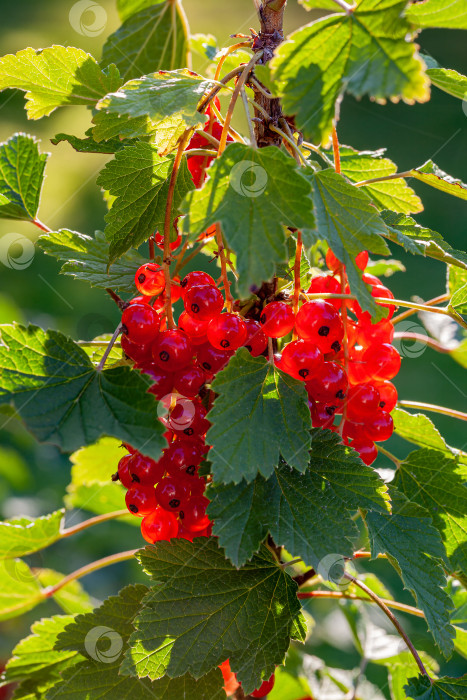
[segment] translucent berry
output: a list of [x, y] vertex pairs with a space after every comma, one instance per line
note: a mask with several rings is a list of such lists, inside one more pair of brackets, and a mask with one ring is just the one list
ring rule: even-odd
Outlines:
[[184, 294], [184, 304], [186, 312], [194, 318], [203, 321], [211, 320], [221, 313], [224, 305], [224, 298], [220, 290], [216, 287], [212, 285], [196, 285], [189, 288]]
[[202, 454], [197, 445], [194, 441], [177, 440], [171, 444], [164, 454], [163, 461], [169, 475], [177, 478], [195, 477], [197, 470], [202, 458]]
[[[164, 236], [157, 230], [154, 237], [156, 245], [161, 249], [165, 248], [164, 247]], [[182, 238], [180, 233], [178, 233], [176, 240], [170, 242], [170, 250], [172, 251], [177, 249], [181, 243]]]
[[325, 259], [326, 264], [329, 270], [333, 272], [338, 272], [340, 267], [341, 263], [330, 248], [329, 248], [326, 254]]
[[225, 693], [229, 696], [233, 695], [240, 685], [236, 678], [236, 674], [231, 671], [229, 660], [228, 659], [218, 666], [222, 673], [224, 681], [224, 686], [223, 686]]
[[177, 479], [173, 477], [164, 477], [158, 484], [156, 487], [155, 492], [156, 499], [161, 507], [168, 511], [177, 511], [185, 508], [189, 498], [190, 493], [189, 488], [185, 482], [180, 479]]
[[357, 266], [360, 270], [365, 270], [368, 264], [369, 258], [369, 256], [368, 251], [364, 250], [359, 253], [355, 258], [355, 262]]
[[206, 382], [206, 375], [203, 369], [197, 365], [189, 366], [175, 373], [174, 378], [174, 389], [184, 396], [189, 397], [195, 397], [199, 392]]
[[142, 368], [143, 373], [149, 376], [153, 382], [148, 392], [154, 395], [159, 400], [172, 392], [174, 381], [174, 374], [163, 370], [159, 366], [154, 363], [150, 363]]
[[148, 457], [144, 456], [139, 453], [135, 453], [131, 458], [128, 464], [129, 473], [133, 482], [145, 486], [153, 486], [164, 476], [165, 468], [161, 460], [157, 462]]
[[183, 331], [175, 329], [173, 330], [166, 330], [161, 332], [153, 346], [152, 351], [153, 357], [155, 364], [169, 372], [175, 372], [185, 367], [191, 363], [193, 355], [193, 349], [188, 337]]
[[182, 296], [184, 296], [192, 286], [208, 285], [215, 286], [215, 282], [213, 278], [207, 273], [202, 271], [194, 271], [189, 273], [188, 273], [180, 283], [182, 290]]
[[198, 338], [206, 336], [208, 326], [210, 319], [204, 321], [189, 314], [184, 310], [179, 317], [178, 324], [179, 329], [185, 332], [191, 340], [194, 338]]
[[298, 313], [296, 319], [296, 329], [299, 336], [303, 339], [312, 341], [324, 354], [340, 352], [341, 347], [341, 342], [344, 336], [344, 328], [339, 314], [333, 305], [323, 300], [315, 300], [304, 303]]
[[358, 324], [357, 339], [359, 344], [366, 348], [373, 344], [388, 343], [392, 343], [394, 335], [394, 327], [390, 320], [384, 319], [379, 322], [374, 324], [362, 321]]
[[359, 422], [372, 415], [378, 409], [380, 398], [378, 390], [371, 383], [365, 383], [353, 386], [348, 390], [347, 401], [347, 414], [349, 419]]
[[184, 516], [183, 519], [183, 525], [186, 530], [193, 532], [198, 532], [205, 529], [209, 525], [210, 521], [206, 513], [207, 506], [209, 505], [209, 501], [205, 496], [191, 498], [183, 509]]
[[282, 362], [287, 372], [297, 379], [307, 381], [318, 373], [323, 363], [323, 357], [322, 353], [316, 345], [310, 341], [302, 340], [297, 340], [289, 343], [283, 348], [282, 357]]
[[155, 495], [155, 489], [151, 486], [146, 486], [134, 485], [126, 492], [125, 501], [128, 509], [131, 513], [140, 517], [143, 517], [153, 511], [157, 507], [157, 503]]
[[147, 296], [157, 296], [165, 289], [165, 279], [164, 272], [161, 266], [154, 263], [147, 263], [139, 267], [135, 275], [135, 284], [140, 293]]
[[269, 337], [276, 338], [283, 337], [292, 331], [295, 323], [295, 318], [292, 308], [286, 303], [278, 301], [273, 301], [266, 305], [263, 310], [260, 319], [263, 331]]
[[308, 403], [310, 410], [313, 428], [314, 427], [330, 428], [333, 424], [335, 411], [333, 406], [315, 402], [314, 400], [310, 399]]
[[393, 433], [394, 427], [392, 416], [384, 410], [379, 409], [371, 418], [370, 420], [365, 422], [365, 433], [368, 438], [374, 442], [385, 441], [389, 439]]
[[159, 541], [169, 540], [176, 537], [179, 529], [177, 517], [174, 513], [166, 511], [160, 507], [156, 507], [156, 509], [144, 517], [141, 524], [141, 531], [142, 535], [147, 542], [152, 543]]
[[363, 356], [363, 361], [367, 363], [369, 373], [373, 379], [382, 381], [392, 379], [399, 371], [401, 364], [401, 358], [397, 350], [391, 345], [387, 343], [377, 345], [373, 345], [367, 349]]
[[360, 457], [365, 464], [369, 466], [376, 460], [378, 453], [377, 449], [373, 442], [368, 440], [360, 439], [357, 438], [352, 442], [351, 447], [359, 453]]
[[251, 696], [255, 698], [263, 698], [267, 696], [272, 690], [275, 684], [275, 677], [274, 672], [268, 680], [263, 682], [259, 688], [251, 693]]
[[151, 362], [152, 359], [151, 344], [144, 344], [142, 345], [132, 342], [126, 334], [122, 334], [121, 339], [121, 347], [124, 355], [138, 364], [142, 364], [147, 362]]
[[214, 318], [210, 323], [208, 327], [207, 334], [208, 340], [213, 347], [219, 350], [227, 350], [234, 351], [243, 345], [246, 339], [247, 334], [247, 330], [242, 318], [238, 315], [234, 313], [223, 313]]
[[132, 343], [140, 345], [147, 345], [152, 343], [158, 334], [160, 326], [160, 319], [158, 314], [150, 305], [144, 304], [132, 304], [125, 309], [122, 314], [122, 333], [127, 336]]
[[125, 456], [119, 461], [118, 466], [118, 478], [123, 486], [127, 489], [131, 488], [133, 484], [132, 478], [130, 473], [128, 464], [131, 459], [133, 455], [130, 454]]
[[244, 318], [243, 321], [246, 327], [247, 335], [243, 345], [245, 346], [253, 357], [257, 357], [263, 354], [267, 347], [268, 339], [261, 326], [258, 322], [253, 319], [248, 318]]
[[345, 398], [348, 386], [348, 382], [346, 374], [343, 368], [335, 362], [324, 362], [319, 374], [306, 383], [306, 388], [310, 397], [316, 401], [332, 405], [337, 401], [341, 401]]
[[[342, 290], [340, 281], [331, 275], [327, 274], [328, 275], [318, 275], [312, 278], [308, 293], [317, 294], [331, 293], [334, 294], [340, 294]], [[336, 309], [340, 309], [342, 305], [342, 299], [328, 299], [327, 301], [333, 305]]]
[[209, 343], [199, 347], [197, 353], [197, 360], [201, 367], [209, 374], [215, 374], [226, 366], [232, 356], [233, 352], [231, 349], [225, 351], [216, 349]]
[[389, 413], [395, 408], [398, 398], [398, 393], [396, 387], [391, 382], [386, 380], [387, 381], [375, 383], [375, 388], [378, 390], [380, 398], [379, 405], [380, 408]]

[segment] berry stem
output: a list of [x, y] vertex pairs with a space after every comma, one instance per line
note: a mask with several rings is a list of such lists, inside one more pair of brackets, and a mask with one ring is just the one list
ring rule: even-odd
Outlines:
[[267, 90], [257, 81], [255, 77], [251, 76], [248, 81], [252, 86], [253, 84], [254, 88], [268, 99], [273, 99], [274, 95]]
[[[230, 136], [236, 141], [242, 143], [246, 143], [242, 136], [233, 129], [230, 124], [228, 130]], [[211, 107], [214, 114], [216, 118], [223, 127], [225, 123], [225, 119], [217, 108], [213, 102]]]
[[[299, 592], [296, 596], [300, 599], [318, 598], [323, 599], [342, 599], [357, 600], [369, 603], [372, 601], [365, 597], [354, 594], [342, 592], [317, 590], [318, 591], [304, 592]], [[385, 599], [380, 599], [388, 608], [392, 608], [422, 618], [424, 617], [424, 613], [420, 610], [412, 606], [397, 602]]]
[[106, 288], [105, 290], [111, 297], [121, 311], [125, 309], [127, 305], [127, 302], [126, 302], [117, 294], [110, 288]]
[[376, 446], [379, 452], [384, 455], [389, 459], [395, 464], [396, 468], [400, 468], [401, 461], [390, 452], [383, 447], [379, 444], [376, 445]]
[[110, 565], [128, 560], [133, 559], [138, 549], [134, 549], [105, 557], [84, 566], [69, 574], [56, 584], [43, 589], [42, 594], [45, 599], [50, 598], [69, 583], [95, 571], [99, 570]]
[[348, 14], [350, 14], [355, 10], [356, 6], [356, 4], [350, 5], [344, 0], [334, 0], [335, 3]]
[[[343, 342], [344, 370], [348, 376], [349, 360], [348, 338], [347, 313], [347, 303], [345, 297], [342, 300], [341, 314], [344, 331]], [[341, 263], [339, 271], [341, 282], [341, 291], [344, 296], [347, 284], [347, 280], [345, 270], [345, 266]], [[347, 401], [344, 401], [342, 419], [340, 422], [338, 429], [338, 434], [342, 437], [345, 422], [347, 419]], [[340, 165], [340, 158], [339, 163]], [[337, 168], [337, 161], [336, 166]]]
[[269, 125], [269, 130], [274, 132], [280, 135], [285, 142], [292, 148], [293, 154], [295, 158], [298, 163], [303, 163], [306, 167], [310, 167], [310, 163], [306, 159], [301, 152], [291, 135], [286, 134], [283, 130], [278, 127], [274, 125]]
[[[209, 141], [215, 148], [217, 154], [217, 150], [219, 146], [219, 140], [210, 133], [206, 132], [202, 129], [196, 129], [195, 134], [202, 136], [204, 139]], [[189, 155], [196, 149], [193, 149], [186, 153]]]
[[245, 113], [248, 125], [250, 137], [250, 142], [253, 147], [257, 149], [257, 144], [252, 119], [250, 114], [248, 100], [245, 89], [246, 88], [242, 87], [241, 92], [242, 101], [244, 106]]
[[462, 412], [457, 410], [432, 404], [421, 402], [403, 400], [399, 400], [397, 405], [401, 407], [417, 409], [426, 411], [433, 412], [445, 415], [465, 421], [467, 421], [467, 413]]
[[332, 129], [332, 140], [334, 160], [334, 165], [336, 173], [340, 174], [341, 172], [340, 152], [339, 148], [339, 144], [336, 127], [334, 122], [333, 124]]
[[216, 240], [218, 247], [218, 253], [221, 264], [222, 279], [223, 283], [226, 303], [226, 308], [229, 314], [232, 310], [233, 299], [230, 288], [230, 283], [228, 279], [227, 265], [224, 246], [221, 229], [219, 223], [216, 223]]
[[403, 332], [393, 334], [395, 339], [413, 340], [424, 344], [441, 353], [449, 353], [452, 351], [450, 349], [444, 346], [439, 342], [432, 338], [426, 335], [417, 333]]
[[[217, 150], [213, 151], [215, 150], [205, 149], [200, 148], [198, 149], [191, 149], [187, 151], [184, 152], [184, 156], [188, 157], [197, 156], [213, 157], [217, 156]], [[206, 133], [205, 131], [204, 134]]]
[[344, 577], [353, 583], [367, 594], [380, 608], [390, 620], [400, 635], [404, 640], [407, 646], [411, 652], [422, 674], [428, 677], [431, 683], [432, 682], [418, 653], [397, 619], [391, 611], [385, 601], [380, 598], [367, 586], [364, 583], [347, 573], [344, 573]]
[[121, 332], [122, 328], [121, 322], [117, 327], [111, 339], [108, 344], [106, 349], [96, 369], [97, 373], [103, 370], [106, 361], [111, 351], [113, 346]]
[[274, 352], [273, 339], [270, 337], [268, 337], [268, 357], [270, 364], [274, 366]]
[[334, 163], [326, 154], [322, 153], [321, 149], [313, 144], [308, 142], [303, 141], [301, 145], [305, 148], [319, 155], [326, 164], [334, 169]]
[[[174, 271], [174, 276], [194, 258], [200, 253], [202, 249], [206, 244], [206, 241], [201, 244], [193, 249], [185, 259], [181, 253], [177, 258], [177, 262]], [[181, 252], [183, 254], [183, 248]], [[186, 247], [185, 250], [186, 253]]]
[[[222, 67], [227, 57], [238, 49], [251, 46], [251, 39], [245, 41], [239, 42], [225, 49], [223, 54], [220, 58], [217, 65], [215, 74], [214, 79], [215, 81], [219, 81]], [[243, 67], [240, 69], [243, 70]]]
[[61, 538], [66, 538], [97, 524], [128, 515], [128, 510], [124, 509], [107, 513], [97, 516], [91, 518], [71, 527], [63, 529], [61, 532]]
[[[299, 308], [299, 303], [301, 287], [300, 274], [301, 267], [302, 243], [302, 236], [301, 231], [297, 231], [297, 238], [295, 259], [294, 266], [294, 287], [293, 310], [295, 316], [297, 315]], [[298, 334], [294, 327], [293, 336], [293, 340], [297, 340]]]
[[[425, 302], [425, 306], [432, 306], [446, 301], [450, 298], [450, 294], [443, 294]], [[392, 323], [395, 324], [400, 321], [404, 320], [417, 312], [417, 309], [410, 309], [404, 312], [403, 312], [392, 319]]]
[[33, 218], [32, 223], [36, 226], [41, 230], [45, 232], [52, 232], [52, 229], [47, 226], [42, 222], [38, 219], [34, 219]]
[[401, 173], [395, 173], [390, 175], [373, 178], [355, 183], [353, 184], [357, 187], [360, 187], [374, 183], [403, 178], [412, 177], [412, 171], [406, 171]]
[[184, 150], [190, 138], [191, 130], [187, 128], [180, 141], [174, 161], [169, 186], [165, 211], [164, 232], [164, 252], [163, 265], [165, 281], [165, 294], [166, 298], [165, 305], [165, 310], [167, 321], [167, 326], [170, 331], [175, 327], [172, 308], [171, 283], [170, 266], [171, 262], [170, 239], [170, 229], [173, 201], [174, 194], [177, 176]]
[[155, 237], [151, 236], [148, 241], [149, 247], [149, 258], [152, 260], [156, 259], [155, 258], [155, 253], [154, 238]]

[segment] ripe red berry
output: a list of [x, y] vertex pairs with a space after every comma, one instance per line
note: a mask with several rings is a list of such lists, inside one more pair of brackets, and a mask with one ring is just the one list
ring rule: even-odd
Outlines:
[[326, 264], [329, 270], [333, 272], [339, 271], [341, 263], [330, 248], [329, 248], [326, 254], [325, 259]]
[[146, 345], [152, 343], [158, 334], [160, 326], [160, 319], [156, 311], [149, 304], [132, 304], [125, 309], [122, 314], [122, 334], [127, 335], [130, 342], [140, 345]]
[[174, 387], [181, 395], [188, 397], [195, 397], [199, 392], [206, 382], [206, 375], [202, 368], [197, 365], [189, 366], [175, 373], [174, 378]]
[[209, 429], [210, 425], [206, 420], [207, 411], [201, 403], [184, 397], [179, 397], [176, 401], [175, 406], [171, 407], [167, 421], [167, 426], [178, 436], [182, 438], [204, 433]]
[[363, 356], [363, 361], [367, 363], [368, 369], [372, 379], [382, 381], [388, 379], [392, 379], [399, 371], [401, 364], [401, 358], [397, 350], [391, 345], [387, 343], [377, 345], [373, 345], [367, 349]]
[[333, 410], [334, 406], [316, 402], [311, 399], [308, 402], [310, 410], [313, 428], [314, 427], [330, 428], [333, 424], [335, 411]]
[[172, 392], [174, 381], [174, 374], [170, 372], [166, 372], [154, 363], [150, 363], [142, 368], [142, 372], [150, 377], [153, 383], [148, 390], [148, 392], [154, 395], [159, 400]]
[[[328, 274], [324, 275], [318, 275], [312, 278], [308, 293], [317, 294], [331, 293], [334, 294], [340, 294], [342, 290], [340, 281], [333, 276]], [[327, 301], [333, 305], [336, 309], [340, 309], [342, 305], [342, 299], [328, 299]]]
[[341, 401], [345, 398], [348, 386], [348, 382], [346, 374], [343, 368], [335, 362], [324, 362], [319, 374], [306, 383], [306, 388], [310, 397], [319, 402], [334, 405], [336, 401]]
[[246, 339], [247, 334], [247, 330], [242, 318], [238, 315], [234, 313], [223, 313], [214, 318], [210, 323], [208, 327], [207, 334], [208, 340], [212, 346], [219, 350], [227, 350], [234, 351], [243, 345]]
[[139, 267], [135, 275], [135, 284], [140, 293], [147, 296], [157, 296], [165, 289], [165, 279], [164, 272], [161, 266], [154, 263], [146, 263]]
[[368, 438], [374, 442], [385, 441], [389, 439], [393, 433], [394, 427], [393, 420], [390, 414], [380, 409], [371, 417], [370, 421], [365, 421], [365, 433]]
[[172, 330], [166, 330], [161, 332], [153, 346], [152, 351], [154, 361], [160, 368], [164, 369], [168, 372], [175, 372], [185, 367], [191, 363], [193, 355], [193, 349], [187, 335], [182, 331], [176, 329]]
[[123, 334], [121, 336], [121, 347], [124, 355], [138, 364], [142, 364], [146, 362], [151, 362], [152, 358], [151, 345], [147, 344], [140, 345], [131, 341], [127, 335]]
[[194, 441], [176, 440], [169, 447], [165, 452], [163, 459], [164, 464], [169, 475], [177, 478], [192, 477], [196, 475], [197, 469], [202, 458], [202, 453], [197, 445]]
[[202, 496], [200, 497], [195, 497], [190, 499], [183, 509], [183, 527], [190, 532], [198, 532], [204, 530], [209, 525], [210, 521], [206, 513], [207, 506], [209, 505], [209, 501], [206, 497]]
[[191, 340], [194, 338], [200, 338], [206, 335], [210, 319], [204, 321], [189, 314], [184, 310], [179, 317], [178, 324], [179, 329], [185, 332]]
[[162, 541], [177, 537], [179, 528], [177, 518], [174, 513], [166, 511], [160, 507], [156, 507], [156, 509], [144, 517], [141, 524], [141, 531], [142, 535], [147, 542], [154, 543], [158, 541]]
[[[154, 237], [156, 245], [161, 249], [165, 248], [164, 247], [164, 236], [157, 230]], [[181, 238], [182, 238], [180, 233], [178, 233], [176, 240], [170, 242], [170, 250], [176, 250], [179, 246], [181, 242]]]
[[139, 453], [135, 453], [131, 458], [128, 464], [129, 473], [134, 484], [140, 484], [144, 486], [153, 486], [164, 476], [165, 468], [161, 459], [157, 462], [148, 457], [144, 456]]
[[119, 461], [117, 473], [118, 473], [118, 478], [123, 486], [127, 489], [131, 488], [133, 484], [131, 475], [129, 471], [128, 463], [132, 459], [133, 455], [129, 454], [130, 455], [126, 455]]
[[394, 335], [394, 327], [390, 320], [383, 319], [379, 322], [374, 324], [362, 321], [358, 324], [357, 339], [359, 344], [366, 348], [373, 344], [388, 343], [392, 343]]
[[153, 486], [146, 486], [134, 485], [126, 492], [125, 501], [128, 509], [131, 513], [140, 517], [143, 517], [153, 511], [157, 507], [157, 503], [155, 494], [155, 490]]
[[216, 349], [209, 343], [199, 347], [197, 354], [197, 360], [201, 367], [209, 374], [215, 374], [227, 365], [233, 353], [231, 349], [225, 351]]
[[359, 453], [360, 457], [365, 464], [369, 466], [376, 460], [378, 453], [377, 449], [373, 442], [371, 441], [360, 438], [359, 440], [358, 438], [353, 440], [351, 447]]
[[251, 693], [251, 696], [255, 698], [263, 698], [267, 696], [272, 690], [275, 684], [275, 677], [274, 672], [268, 680], [263, 682], [261, 686], [256, 690]]
[[304, 340], [297, 340], [289, 343], [283, 348], [282, 357], [282, 362], [287, 372], [297, 379], [307, 381], [318, 373], [323, 363], [323, 357], [322, 353], [316, 345], [310, 341]]
[[369, 258], [369, 256], [368, 251], [364, 250], [359, 253], [356, 257], [355, 261], [357, 266], [360, 270], [365, 270], [368, 264]]
[[378, 409], [380, 398], [378, 390], [371, 384], [364, 383], [353, 386], [348, 390], [347, 403], [347, 415], [349, 419], [357, 422], [361, 421], [370, 416]]
[[182, 290], [182, 297], [186, 294], [192, 286], [208, 285], [215, 286], [215, 282], [213, 278], [207, 273], [202, 271], [194, 271], [189, 273], [188, 273], [180, 283]]
[[196, 285], [189, 288], [184, 294], [184, 304], [186, 312], [194, 318], [203, 321], [207, 321], [212, 319], [219, 315], [223, 308], [224, 304], [224, 298], [220, 290], [216, 287], [212, 285]]
[[267, 347], [268, 339], [258, 322], [253, 319], [248, 318], [244, 318], [243, 321], [246, 327], [247, 335], [243, 345], [245, 346], [253, 357], [257, 357], [263, 354]]
[[317, 345], [324, 354], [331, 353], [337, 353], [341, 348], [341, 342], [344, 336], [344, 328], [339, 314], [333, 305], [323, 300], [315, 300], [304, 303], [298, 313], [296, 319], [296, 329], [300, 337], [306, 340], [310, 340]]
[[157, 501], [161, 507], [168, 511], [177, 511], [182, 509], [186, 506], [190, 494], [188, 485], [180, 479], [176, 479], [173, 477], [165, 477], [157, 484], [155, 491]]
[[396, 388], [391, 382], [386, 380], [387, 381], [375, 383], [375, 387], [378, 391], [380, 396], [379, 407], [388, 413], [389, 413], [395, 408], [398, 398], [398, 393]]
[[263, 331], [268, 337], [277, 338], [285, 336], [292, 331], [295, 323], [295, 318], [292, 308], [286, 303], [278, 301], [273, 301], [266, 305], [263, 310], [260, 319]]

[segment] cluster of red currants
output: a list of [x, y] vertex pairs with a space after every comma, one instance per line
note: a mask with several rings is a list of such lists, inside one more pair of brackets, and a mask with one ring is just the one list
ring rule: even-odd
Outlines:
[[[233, 695], [241, 684], [237, 680], [236, 674], [231, 671], [229, 660], [229, 658], [219, 666], [222, 673], [224, 681], [224, 689], [227, 696]], [[260, 687], [251, 693], [250, 696], [256, 698], [264, 698], [273, 690], [275, 683], [275, 674], [273, 673], [270, 678], [262, 683]]]

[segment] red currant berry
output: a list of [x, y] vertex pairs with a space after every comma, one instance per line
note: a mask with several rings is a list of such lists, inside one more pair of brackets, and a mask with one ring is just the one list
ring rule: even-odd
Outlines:
[[209, 374], [215, 374], [227, 365], [233, 353], [230, 349], [226, 351], [215, 349], [210, 343], [205, 345], [200, 346], [197, 352], [197, 360], [201, 367]]
[[394, 336], [394, 327], [390, 320], [384, 319], [377, 323], [374, 324], [363, 321], [358, 325], [357, 340], [360, 345], [366, 348], [373, 344], [387, 343], [391, 344]]
[[224, 305], [224, 297], [217, 287], [210, 285], [191, 286], [184, 294], [184, 304], [186, 312], [194, 318], [203, 321], [211, 320], [221, 313]]
[[[156, 245], [161, 249], [165, 248], [164, 247], [164, 236], [157, 231], [154, 236]], [[180, 233], [178, 233], [176, 240], [170, 242], [170, 251], [176, 250], [179, 246], [181, 242], [181, 238], [182, 238]]]
[[151, 364], [147, 365], [142, 368], [143, 373], [148, 375], [151, 379], [153, 383], [149, 389], [148, 392], [154, 395], [159, 400], [171, 392], [173, 388], [174, 378], [173, 373], [167, 372], [162, 369], [152, 362]]
[[243, 320], [246, 328], [247, 334], [244, 345], [253, 357], [257, 357], [263, 354], [267, 347], [268, 339], [258, 322], [249, 318], [244, 318]]
[[224, 681], [224, 690], [227, 696], [233, 695], [240, 685], [236, 678], [236, 673], [232, 672], [230, 667], [229, 658], [219, 666], [222, 673]]
[[174, 387], [181, 395], [188, 397], [195, 397], [200, 391], [206, 382], [206, 375], [202, 368], [194, 364], [193, 366], [185, 368], [174, 374]]
[[123, 334], [121, 336], [121, 347], [125, 356], [130, 359], [139, 364], [152, 361], [151, 344], [143, 345], [137, 344], [131, 341], [127, 335]]
[[219, 315], [211, 321], [208, 327], [207, 334], [208, 340], [213, 347], [219, 350], [227, 350], [234, 351], [243, 345], [246, 339], [247, 334], [247, 330], [242, 318], [238, 315], [233, 313], [224, 313]]
[[164, 272], [161, 266], [154, 263], [145, 263], [137, 271], [135, 275], [135, 284], [140, 293], [147, 296], [157, 296], [165, 289], [165, 279]]
[[142, 304], [140, 303], [148, 304], [150, 303], [150, 299], [149, 297], [144, 295], [134, 297], [130, 300], [129, 300], [128, 304]]
[[141, 531], [142, 535], [147, 542], [152, 543], [159, 541], [166, 541], [177, 537], [179, 528], [177, 518], [173, 513], [158, 507], [153, 511], [144, 517], [141, 524]]
[[128, 465], [128, 468], [133, 482], [145, 486], [153, 486], [164, 476], [165, 468], [161, 459], [157, 462], [149, 458], [138, 453], [136, 453], [131, 458]]
[[133, 485], [127, 492], [125, 498], [127, 508], [131, 513], [140, 517], [143, 517], [156, 509], [157, 505], [154, 486], [147, 486]]
[[165, 477], [157, 484], [155, 491], [157, 501], [161, 507], [168, 511], [177, 511], [182, 509], [186, 506], [190, 494], [188, 485], [180, 479], [176, 479], [172, 477]]
[[[326, 274], [328, 275], [319, 275], [314, 277], [311, 282], [308, 293], [317, 294], [322, 294], [327, 293], [338, 294], [342, 293], [341, 284], [334, 276]], [[327, 301], [333, 305], [336, 309], [340, 309], [342, 305], [342, 299], [328, 299]]]
[[340, 401], [345, 398], [348, 386], [348, 382], [346, 374], [343, 368], [335, 362], [324, 362], [318, 376], [313, 377], [310, 381], [306, 383], [306, 388], [310, 397], [319, 402], [333, 405], [336, 400]]
[[268, 680], [263, 682], [261, 686], [256, 690], [251, 693], [251, 696], [255, 698], [263, 698], [267, 696], [272, 690], [275, 684], [275, 677], [274, 672]]
[[190, 499], [183, 509], [184, 516], [183, 519], [183, 527], [190, 532], [198, 532], [203, 530], [211, 523], [206, 513], [206, 509], [209, 504], [209, 500], [206, 497], [202, 496]]
[[367, 363], [369, 372], [373, 380], [381, 380], [392, 379], [399, 371], [401, 364], [401, 358], [396, 348], [389, 344], [385, 343], [378, 345], [373, 345], [367, 349], [363, 356], [363, 361]]
[[122, 318], [122, 333], [128, 336], [128, 338], [133, 344], [146, 345], [152, 343], [158, 334], [160, 326], [160, 319], [156, 311], [150, 305], [144, 304], [132, 304], [123, 311]]
[[200, 338], [206, 336], [208, 323], [210, 319], [204, 321], [189, 314], [184, 310], [179, 317], [178, 324], [179, 329], [185, 332], [192, 341], [195, 338]]
[[369, 417], [378, 409], [380, 398], [378, 390], [371, 384], [365, 383], [351, 387], [348, 392], [347, 403], [347, 414], [349, 419], [358, 422], [364, 420]]
[[364, 353], [360, 352], [357, 359], [353, 360], [348, 363], [347, 370], [348, 377], [349, 383], [353, 385], [357, 384], [364, 383], [371, 381], [371, 375], [367, 363], [361, 359]]
[[368, 438], [374, 442], [386, 441], [390, 438], [393, 432], [394, 428], [393, 420], [391, 415], [385, 411], [379, 409], [371, 418], [369, 421], [365, 421], [365, 433]]
[[342, 438], [347, 445], [349, 439], [355, 440], [354, 439], [360, 440], [361, 439], [368, 440], [365, 431], [365, 425], [362, 423], [357, 423], [349, 420], [345, 420], [343, 425], [342, 434]]
[[207, 273], [202, 271], [194, 271], [189, 273], [188, 273], [180, 283], [182, 290], [182, 297], [186, 294], [192, 286], [208, 285], [215, 286], [215, 282], [213, 278]]
[[333, 272], [338, 272], [341, 265], [341, 263], [330, 248], [329, 248], [326, 254], [325, 259], [326, 264], [329, 270]]
[[177, 478], [192, 477], [196, 475], [199, 464], [202, 458], [202, 453], [196, 443], [192, 441], [177, 440], [169, 446], [164, 455], [163, 460], [167, 471], [169, 475]]
[[175, 329], [162, 331], [153, 346], [152, 351], [153, 357], [155, 364], [169, 372], [175, 372], [185, 367], [191, 363], [193, 355], [193, 349], [187, 335], [182, 331]]
[[364, 250], [359, 253], [355, 258], [355, 262], [357, 266], [360, 270], [365, 270], [368, 264], [369, 258], [369, 256], [368, 251]]
[[388, 413], [390, 413], [395, 408], [398, 398], [398, 393], [396, 387], [389, 381], [375, 383], [375, 387], [378, 391], [380, 396], [379, 407]]
[[341, 342], [344, 336], [344, 328], [339, 314], [333, 305], [323, 300], [313, 300], [302, 305], [296, 317], [296, 329], [300, 337], [306, 340], [310, 340], [317, 345], [320, 350], [324, 353], [336, 353], [340, 351], [341, 347]]
[[359, 453], [360, 457], [365, 464], [369, 466], [376, 460], [378, 453], [377, 449], [373, 442], [358, 438], [352, 441], [351, 447]]
[[310, 410], [313, 428], [314, 427], [330, 428], [333, 424], [335, 411], [333, 406], [315, 402], [314, 400], [310, 399], [308, 403]]
[[288, 373], [297, 379], [307, 381], [319, 371], [323, 363], [323, 357], [322, 353], [316, 345], [310, 341], [304, 340], [297, 340], [289, 343], [283, 348], [282, 357], [282, 362]]
[[118, 465], [118, 478], [123, 486], [127, 489], [132, 488], [133, 484], [132, 478], [130, 473], [128, 464], [134, 455], [125, 455], [119, 462]]
[[274, 301], [265, 306], [260, 317], [260, 323], [265, 334], [269, 337], [276, 338], [283, 337], [292, 331], [295, 323], [295, 318], [292, 308], [284, 302]]

